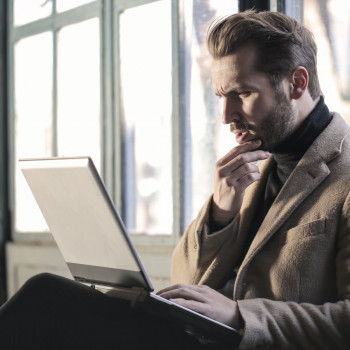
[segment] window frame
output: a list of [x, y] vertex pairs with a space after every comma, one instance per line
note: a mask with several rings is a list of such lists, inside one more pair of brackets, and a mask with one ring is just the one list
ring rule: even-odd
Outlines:
[[[100, 20], [100, 61], [101, 141], [101, 172], [107, 188], [115, 202], [117, 209], [123, 211], [122, 195], [123, 177], [123, 138], [122, 115], [119, 107], [121, 103], [119, 45], [119, 14], [126, 9], [151, 3], [160, 0], [98, 0], [64, 12], [55, 13], [56, 0], [51, 0], [53, 4], [53, 15], [13, 28], [13, 0], [10, 0], [8, 8], [8, 38], [8, 57], [9, 77], [8, 81], [9, 101], [9, 169], [10, 207], [13, 213], [15, 206], [15, 169], [14, 78], [14, 48], [17, 40], [47, 31], [53, 31], [53, 54], [54, 58], [53, 67], [53, 119], [56, 124], [57, 90], [57, 31], [62, 27], [96, 17]], [[150, 235], [146, 233], [131, 235], [133, 241], [137, 244], [144, 246], [158, 245], [169, 247], [174, 247], [181, 237], [189, 221], [191, 188], [187, 181], [191, 165], [191, 156], [186, 150], [186, 141], [189, 131], [188, 124], [190, 116], [190, 112], [187, 99], [189, 95], [190, 85], [186, 78], [191, 69], [191, 55], [184, 49], [191, 44], [191, 34], [189, 30], [192, 26], [193, 17], [189, 10], [190, 5], [194, 1], [171, 0], [172, 67], [172, 145], [173, 183], [172, 187], [173, 201], [173, 223], [172, 234], [162, 234]], [[11, 217], [11, 236], [16, 241], [52, 241], [51, 233], [20, 233], [15, 231], [14, 216]], [[54, 138], [53, 153], [57, 154], [56, 140]]]
[[[8, 26], [8, 40], [7, 49], [8, 71], [8, 111], [9, 159], [8, 163], [9, 185], [10, 192], [9, 197], [9, 205], [12, 213], [11, 218], [11, 236], [14, 241], [23, 242], [52, 242], [53, 240], [51, 233], [33, 232], [17, 232], [15, 229], [15, 196], [16, 186], [15, 131], [15, 110], [14, 81], [15, 77], [14, 66], [14, 51], [16, 43], [20, 40], [31, 36], [45, 32], [52, 32], [53, 41], [52, 45], [53, 55], [53, 68], [52, 73], [53, 85], [52, 96], [53, 94], [52, 117], [53, 126], [52, 135], [52, 151], [53, 155], [57, 155], [57, 142], [56, 138], [57, 130], [57, 33], [63, 27], [94, 18], [100, 18], [100, 46], [102, 46], [103, 31], [101, 27], [102, 23], [102, 10], [103, 12], [102, 0], [96, 0], [92, 2], [64, 12], [56, 12], [56, 0], [52, 0], [53, 4], [52, 14], [50, 16], [25, 24], [15, 27], [13, 21], [14, 1], [9, 1], [7, 10]], [[101, 73], [100, 92], [102, 98], [103, 95], [102, 87], [104, 78]], [[102, 175], [104, 176], [104, 160], [101, 156], [101, 166]], [[101, 102], [101, 119], [103, 119], [103, 102]], [[101, 155], [103, 154], [103, 140], [101, 146]], [[103, 130], [101, 129], [102, 136], [103, 138]], [[101, 72], [103, 67], [100, 67]]]
[[[122, 170], [123, 160], [121, 156], [123, 152], [123, 130], [120, 106], [119, 39], [118, 41], [119, 25], [118, 14], [127, 9], [154, 2], [159, 0], [99, 0], [62, 12], [56, 12], [56, 0], [53, 0], [53, 13], [48, 17], [15, 27], [13, 23], [13, 1], [9, 1], [7, 13], [8, 19], [8, 56], [9, 125], [9, 186], [10, 190], [9, 203], [12, 212], [15, 213], [15, 193], [16, 189], [15, 176], [16, 167], [15, 160], [15, 141], [14, 60], [14, 48], [18, 40], [48, 31], [53, 33], [53, 110], [52, 114], [53, 122], [53, 155], [57, 155], [57, 141], [55, 137], [57, 128], [57, 33], [62, 27], [98, 17], [100, 22], [100, 62], [101, 134], [101, 173], [108, 190], [111, 194], [119, 211], [123, 211], [122, 192], [123, 174]], [[174, 217], [172, 234], [166, 234], [148, 235], [147, 233], [131, 235], [136, 244], [148, 246], [160, 245], [172, 247], [178, 242], [183, 228], [181, 186], [182, 172], [181, 155], [182, 151], [181, 138], [180, 106], [179, 59], [179, 1], [171, 0], [172, 62], [172, 101], [173, 105], [172, 114], [172, 163], [178, 165], [173, 167], [173, 213]], [[16, 232], [15, 227], [15, 215], [11, 216], [11, 236], [14, 241], [21, 242], [53, 242], [51, 233], [33, 232]]]
[[7, 127], [8, 123], [7, 112], [8, 105], [7, 96], [7, 90], [6, 86], [7, 82], [7, 33], [7, 4], [5, 0], [0, 3], [0, 75], [0, 79], [2, 83], [0, 90], [0, 142], [1, 146], [0, 157], [0, 167], [2, 170], [0, 174], [0, 255], [0, 306], [5, 302], [7, 295], [5, 266], [6, 266], [5, 243], [11, 238], [10, 233], [9, 218], [10, 218], [8, 205], [9, 199], [9, 189], [8, 185], [9, 181], [7, 169], [9, 156], [8, 151], [8, 136]]
[[[150, 235], [146, 233], [131, 235], [132, 240], [137, 244], [144, 246], [154, 245], [154, 244], [173, 247], [178, 241], [181, 235], [183, 229], [182, 210], [181, 184], [182, 174], [182, 159], [180, 155], [182, 152], [182, 138], [180, 104], [180, 78], [181, 74], [179, 60], [180, 53], [179, 22], [180, 24], [179, 3], [177, 0], [171, 0], [171, 22], [172, 44], [172, 147], [172, 162], [173, 166], [172, 170], [173, 182], [172, 186], [173, 202], [173, 217], [172, 234], [162, 234]], [[115, 144], [111, 145], [111, 151], [114, 151], [114, 162], [115, 166], [113, 175], [115, 180], [114, 197], [117, 209], [123, 213], [123, 209], [122, 188], [124, 180], [124, 173], [123, 171], [124, 161], [123, 157], [118, 156], [124, 154], [123, 145], [125, 136], [123, 132], [123, 126], [121, 104], [120, 69], [119, 14], [128, 9], [139, 6], [149, 4], [158, 0], [114, 0], [113, 5], [112, 32], [115, 36], [113, 41], [114, 45], [113, 56], [115, 82], [113, 87], [114, 95], [114, 136]]]

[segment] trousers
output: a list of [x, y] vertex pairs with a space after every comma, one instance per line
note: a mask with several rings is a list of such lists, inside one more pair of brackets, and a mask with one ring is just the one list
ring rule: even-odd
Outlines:
[[142, 347], [148, 349], [193, 349], [225, 349], [226, 344], [222, 346], [217, 345], [203, 344], [193, 337], [185, 332], [180, 322], [151, 313], [143, 309], [132, 307], [128, 301], [116, 299], [75, 281], [51, 274], [44, 273], [33, 277], [26, 282], [13, 297], [6, 302], [0, 309], [0, 349], [5, 350], [19, 350], [33, 349], [37, 350], [118, 349], [138, 349]]

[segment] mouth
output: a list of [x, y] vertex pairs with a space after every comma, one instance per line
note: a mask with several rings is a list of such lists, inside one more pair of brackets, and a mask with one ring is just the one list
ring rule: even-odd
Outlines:
[[247, 130], [239, 130], [237, 129], [232, 132], [235, 133], [236, 137], [236, 141], [240, 144], [247, 142], [253, 139], [255, 137]]
[[256, 134], [252, 129], [247, 126], [249, 125], [237, 125], [233, 123], [231, 124], [230, 125], [230, 131], [236, 135], [236, 141], [240, 144], [250, 141], [256, 138]]

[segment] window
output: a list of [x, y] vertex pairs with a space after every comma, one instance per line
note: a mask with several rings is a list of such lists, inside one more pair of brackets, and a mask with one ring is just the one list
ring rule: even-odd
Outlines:
[[[14, 96], [16, 116], [15, 123], [15, 159], [30, 157], [34, 154], [38, 156], [52, 156], [52, 133], [53, 121], [51, 116], [53, 104], [51, 93], [53, 81], [52, 72], [52, 44], [53, 40], [51, 32], [45, 32], [19, 40], [14, 47]], [[25, 232], [26, 230], [41, 231], [45, 228], [41, 215], [21, 175], [16, 168], [16, 227], [19, 232]]]
[[[83, 0], [70, 2], [62, 1], [15, 0], [10, 7], [10, 18], [14, 20], [10, 30], [10, 98], [10, 113], [14, 122], [12, 126], [13, 168], [15, 181], [13, 185], [15, 190], [14, 203], [15, 222], [13, 226], [16, 233], [43, 232], [48, 231], [45, 222], [17, 166], [17, 158], [63, 156], [90, 154], [100, 169], [101, 159], [101, 148], [100, 57], [100, 27], [101, 17], [100, 2]], [[59, 10], [64, 10], [69, 7], [75, 10], [59, 14]]]
[[141, 239], [146, 234], [157, 238], [159, 242], [173, 244], [197, 212], [212, 190], [213, 164], [220, 155], [235, 144], [227, 128], [221, 126], [218, 102], [211, 88], [210, 64], [205, 41], [207, 27], [214, 18], [238, 11], [238, 1], [227, 0], [213, 1], [140, 0], [136, 1], [100, 0], [9, 0], [10, 120], [13, 182], [11, 188], [14, 217], [14, 238], [43, 239], [50, 237], [44, 220], [17, 166], [18, 158], [91, 155], [95, 162], [130, 232]]
[[[175, 242], [211, 193], [213, 184], [213, 166], [216, 160], [236, 144], [227, 126], [221, 125], [218, 102], [211, 87], [210, 60], [206, 47], [206, 31], [212, 19], [238, 11], [238, 1], [231, 0], [209, 1], [145, 0], [11, 0], [9, 4], [9, 73], [11, 164], [11, 195], [14, 212], [14, 237], [48, 237], [46, 225], [17, 166], [18, 158], [35, 157], [91, 155], [94, 160], [131, 233], [157, 236], [163, 241]], [[348, 60], [350, 24], [349, 5], [340, 0], [316, 1], [283, 1], [285, 11], [303, 21], [314, 32], [319, 50], [319, 74], [322, 88], [330, 109], [338, 111], [350, 121], [350, 71]], [[277, 11], [282, 2], [270, 1]]]
[[350, 64], [348, 59], [350, 51], [350, 3], [339, 0], [329, 0], [325, 1], [309, 0], [304, 0], [304, 24], [313, 31], [318, 48], [318, 71], [321, 88], [325, 97], [325, 101], [331, 111], [335, 111], [339, 113], [350, 123]]
[[185, 149], [192, 151], [186, 154], [188, 172], [185, 176], [185, 196], [187, 194], [185, 218], [186, 227], [198, 213], [201, 207], [213, 191], [214, 175], [214, 163], [236, 145], [235, 137], [229, 130], [229, 125], [222, 125], [221, 110], [218, 98], [214, 93], [211, 80], [211, 59], [206, 46], [206, 35], [208, 27], [215, 18], [238, 12], [238, 2], [226, 1], [219, 2], [214, 0], [206, 2], [207, 7], [203, 5], [203, 1], [197, 0], [193, 2], [191, 24], [192, 30], [188, 35], [190, 39], [190, 51], [188, 55], [186, 64], [190, 66], [190, 73], [186, 75], [185, 96], [188, 108], [185, 114], [186, 118], [185, 125]]
[[126, 225], [130, 231], [139, 233], [146, 232], [153, 234], [157, 233], [170, 234], [173, 228], [173, 206], [172, 185], [173, 181], [172, 148], [172, 68], [171, 0], [164, 0], [126, 9], [119, 12], [120, 60], [121, 115], [123, 122], [124, 148], [124, 160], [123, 167], [124, 183], [123, 188], [124, 218]]

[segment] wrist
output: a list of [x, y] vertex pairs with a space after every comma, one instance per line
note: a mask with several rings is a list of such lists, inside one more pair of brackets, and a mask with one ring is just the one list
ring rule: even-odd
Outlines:
[[234, 322], [234, 324], [233, 328], [235, 328], [242, 336], [244, 331], [245, 325], [245, 323], [239, 309], [238, 303], [236, 302], [235, 301], [236, 306]]
[[211, 229], [211, 232], [215, 232], [219, 231], [228, 225], [234, 218], [230, 212], [225, 212], [219, 209], [213, 199], [212, 201], [209, 213], [209, 225]]

